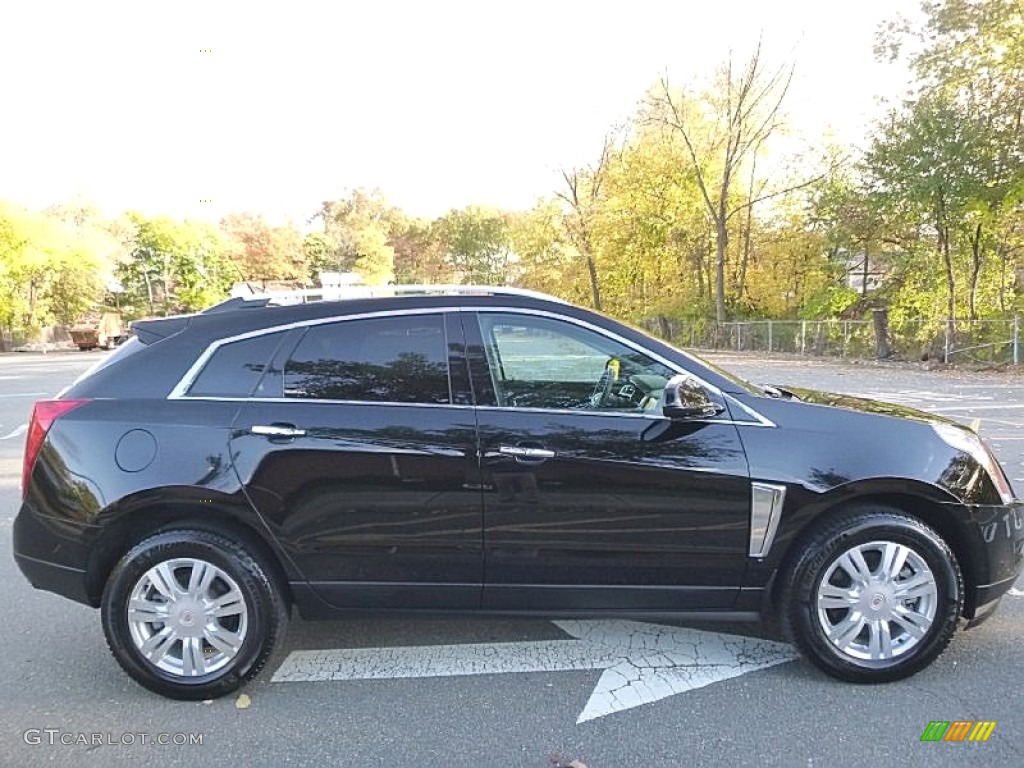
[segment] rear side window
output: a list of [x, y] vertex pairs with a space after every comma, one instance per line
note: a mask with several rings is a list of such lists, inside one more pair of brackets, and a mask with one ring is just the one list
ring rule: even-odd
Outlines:
[[265, 369], [284, 336], [283, 331], [224, 344], [215, 351], [187, 393], [192, 396], [247, 397], [251, 396]]
[[310, 327], [284, 368], [284, 393], [286, 397], [377, 402], [445, 404], [451, 403], [446, 336], [443, 315], [411, 315], [400, 317], [373, 318], [340, 322]]

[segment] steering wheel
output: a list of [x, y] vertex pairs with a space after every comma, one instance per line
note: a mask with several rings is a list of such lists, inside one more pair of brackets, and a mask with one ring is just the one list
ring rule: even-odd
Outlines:
[[621, 363], [617, 358], [612, 357], [606, 362], [605, 367], [600, 377], [590, 398], [591, 405], [595, 408], [599, 408], [606, 407], [608, 399], [611, 394], [613, 386], [618, 379]]

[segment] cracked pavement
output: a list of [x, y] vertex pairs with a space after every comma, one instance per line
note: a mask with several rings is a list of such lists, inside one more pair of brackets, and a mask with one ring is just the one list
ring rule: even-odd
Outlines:
[[645, 704], [726, 679], [795, 659], [798, 655], [791, 647], [777, 642], [678, 627], [622, 620], [559, 621], [552, 623], [576, 640], [547, 640], [489, 644], [472, 644], [303, 651], [292, 652], [273, 675], [273, 682], [313, 682], [376, 679], [395, 679], [605, 669], [576, 722], [583, 722]]

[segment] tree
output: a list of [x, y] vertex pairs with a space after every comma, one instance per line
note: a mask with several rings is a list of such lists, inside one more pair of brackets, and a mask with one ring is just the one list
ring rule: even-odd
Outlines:
[[752, 163], [763, 144], [781, 124], [781, 107], [793, 75], [793, 66], [783, 66], [770, 73], [765, 72], [760, 45], [739, 72], [735, 72], [731, 56], [719, 70], [711, 88], [701, 97], [674, 90], [665, 76], [649, 96], [649, 119], [662, 123], [678, 133], [687, 150], [707, 212], [714, 225], [716, 238], [715, 287], [716, 318], [720, 323], [726, 319], [726, 266], [730, 221], [738, 214], [762, 199], [784, 193], [780, 191], [756, 199], [748, 198], [737, 204], [734, 198], [734, 186], [745, 165]]
[[707, 311], [706, 299], [712, 294], [710, 286], [709, 248], [713, 235], [685, 148], [676, 134], [662, 125], [648, 121], [641, 115], [629, 125], [629, 131], [606, 169], [601, 204], [594, 219], [594, 241], [602, 274], [604, 302], [618, 313], [640, 317], [650, 314], [701, 316]]
[[1020, 140], [1024, 110], [1024, 91], [1019, 87], [1024, 73], [1024, 6], [1017, 0], [927, 0], [921, 4], [925, 15], [924, 25], [911, 25], [904, 17], [888, 23], [880, 35], [875, 51], [879, 58], [892, 60], [905, 58], [918, 79], [910, 94], [914, 100], [940, 90], [946, 97], [952, 97], [973, 112], [985, 114], [998, 132]]
[[456, 277], [452, 266], [446, 255], [444, 244], [441, 239], [438, 227], [428, 220], [402, 216], [395, 219], [392, 226], [389, 244], [394, 251], [396, 282], [404, 284], [445, 284], [456, 282]]
[[205, 223], [185, 220], [182, 224], [182, 251], [178, 253], [172, 265], [176, 309], [187, 312], [202, 310], [224, 299], [236, 276], [235, 271], [224, 254], [226, 249], [221, 234], [216, 227]]
[[380, 226], [366, 226], [352, 231], [348, 244], [355, 256], [351, 264], [352, 270], [358, 273], [368, 285], [385, 285], [392, 281], [394, 276], [394, 250], [389, 243], [389, 233]]
[[435, 222], [435, 232], [449, 262], [461, 282], [504, 285], [513, 283], [518, 276], [517, 257], [512, 251], [508, 228], [508, 216], [497, 209], [479, 206], [471, 206], [463, 209], [453, 210]]
[[857, 299], [857, 294], [846, 285], [846, 262], [832, 257], [824, 232], [809, 226], [805, 212], [794, 208], [779, 213], [771, 222], [764, 224], [752, 237], [756, 245], [751, 251], [748, 268], [750, 276], [748, 290], [742, 301], [755, 317], [787, 317], [824, 318], [841, 316]]
[[577, 278], [578, 254], [568, 241], [564, 228], [564, 210], [556, 198], [540, 199], [532, 210], [521, 212], [506, 214], [509, 249], [516, 254], [518, 272], [517, 283], [524, 287], [556, 294], [578, 301], [588, 294]]
[[134, 231], [134, 225], [129, 218], [123, 215], [107, 219], [96, 205], [85, 199], [74, 199], [69, 202], [50, 206], [43, 213], [50, 220], [57, 223], [80, 245], [98, 261], [102, 272], [101, 278], [106, 282], [112, 277], [114, 267], [129, 257]]
[[55, 322], [61, 325], [72, 325], [90, 310], [94, 308], [105, 287], [101, 274], [101, 269], [93, 254], [71, 247], [49, 263], [47, 279], [40, 295], [46, 302], [49, 312]]
[[334, 251], [326, 232], [309, 232], [303, 240], [302, 247], [309, 279], [315, 283], [319, 282], [319, 276], [321, 271], [333, 269]]
[[930, 244], [933, 260], [907, 261], [905, 274], [926, 295], [928, 281], [916, 278], [912, 270], [941, 274], [945, 320], [953, 333], [961, 310], [973, 321], [988, 307], [1009, 308], [1010, 283], [1020, 251], [1013, 234], [1024, 189], [1024, 93], [1019, 85], [1024, 79], [1024, 7], [1014, 0], [946, 0], [924, 3], [925, 24], [917, 30], [904, 22], [892, 23], [879, 40], [878, 53], [894, 59], [905, 57], [917, 79], [903, 105], [893, 109], [876, 131], [864, 168], [875, 194], [884, 201], [891, 222], [906, 233], [901, 238], [916, 245]]
[[0, 210], [0, 312], [5, 326], [10, 331], [17, 327], [37, 327], [39, 318], [38, 305], [39, 296], [46, 274], [48, 241], [53, 233], [47, 232], [41, 218], [17, 206], [5, 204]]
[[58, 322], [69, 324], [75, 322], [98, 302], [115, 303], [118, 290], [114, 277], [117, 266], [130, 258], [135, 225], [123, 215], [110, 219], [106, 218], [95, 204], [83, 198], [76, 198], [66, 202], [48, 207], [44, 212], [47, 219], [62, 230], [69, 244], [52, 266], [51, 280], [46, 292], [54, 315]]
[[390, 282], [394, 276], [394, 250], [389, 243], [393, 224], [398, 212], [389, 205], [379, 191], [368, 192], [362, 189], [355, 189], [343, 198], [333, 201], [325, 201], [316, 217], [323, 221], [326, 240], [330, 248], [330, 255], [324, 267], [336, 271], [356, 271], [369, 285], [381, 285]]
[[224, 245], [216, 229], [208, 225], [189, 221], [179, 222], [164, 216], [148, 219], [138, 214], [131, 214], [136, 230], [131, 258], [118, 267], [117, 275], [136, 311], [143, 304], [147, 314], [167, 314], [177, 311], [192, 311], [204, 308], [224, 298], [235, 275], [223, 255]]
[[74, 223], [68, 224], [52, 215], [38, 213], [13, 205], [0, 203], [0, 320], [9, 332], [19, 329], [29, 331], [53, 322], [71, 324], [99, 300], [103, 287], [102, 276], [106, 271], [103, 253], [95, 238], [85, 236]]
[[601, 194], [601, 188], [609, 166], [613, 145], [612, 134], [607, 134], [599, 158], [595, 164], [587, 168], [561, 171], [566, 187], [556, 194], [569, 206], [563, 222], [568, 237], [583, 258], [589, 275], [592, 302], [594, 309], [601, 310], [600, 290], [596, 263], [593, 232]]
[[276, 280], [293, 280], [305, 277], [306, 267], [302, 236], [293, 226], [272, 226], [261, 216], [245, 213], [233, 213], [221, 220], [220, 227], [226, 242], [225, 256], [235, 265], [242, 280], [261, 282], [264, 288], [267, 281]]

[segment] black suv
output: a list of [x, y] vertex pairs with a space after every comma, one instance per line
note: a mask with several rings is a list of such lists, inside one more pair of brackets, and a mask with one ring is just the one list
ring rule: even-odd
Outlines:
[[404, 295], [301, 303], [234, 299], [200, 314], [136, 322], [134, 337], [53, 400], [36, 403], [26, 443], [23, 505], [14, 525], [14, 556], [33, 585], [100, 608], [106, 637], [117, 660], [142, 685], [168, 696], [194, 700], [228, 693], [260, 670], [281, 638], [293, 603], [304, 617], [327, 617], [357, 611], [476, 611], [566, 615], [656, 614], [742, 620], [779, 615], [803, 652], [825, 671], [844, 680], [874, 682], [910, 676], [941, 654], [962, 616], [974, 624], [990, 614], [1022, 569], [1024, 515], [997, 463], [977, 435], [960, 425], [898, 406], [803, 390], [755, 387], [653, 338], [601, 315], [515, 288], [435, 289]]

